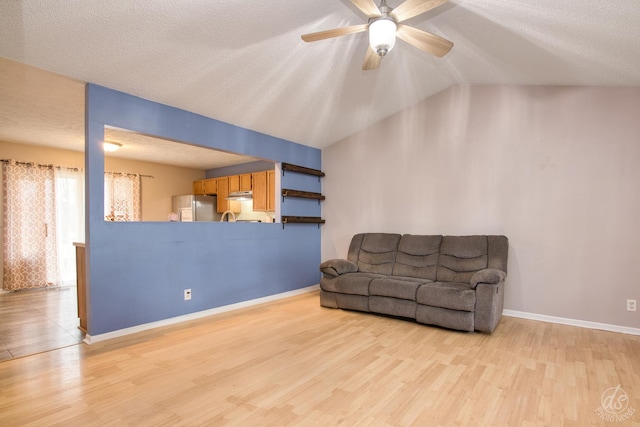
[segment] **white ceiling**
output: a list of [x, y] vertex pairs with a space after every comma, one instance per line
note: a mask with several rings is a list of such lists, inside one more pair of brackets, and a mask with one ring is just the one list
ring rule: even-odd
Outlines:
[[122, 146], [116, 152], [104, 153], [108, 156], [144, 161], [205, 170], [230, 166], [268, 159], [263, 159], [205, 148], [176, 141], [169, 140], [112, 127], [105, 127], [105, 141], [118, 143]]
[[[301, 34], [363, 23], [367, 18], [348, 0], [297, 0], [291, 1], [237, 0], [55, 1], [48, 0], [10, 1], [0, 2], [0, 56], [70, 78], [47, 74], [57, 84], [30, 82], [29, 77], [43, 70], [23, 69], [7, 61], [1, 61], [0, 140], [39, 143], [57, 138], [53, 133], [66, 134], [64, 144], [83, 144], [83, 82], [91, 82], [299, 143], [322, 148], [455, 84], [490, 84], [640, 86], [640, 0], [453, 0], [406, 23], [450, 39], [455, 45], [452, 51], [440, 60], [399, 41], [377, 70], [364, 72], [360, 68], [367, 44], [366, 32], [308, 44], [299, 39]], [[32, 120], [17, 117], [27, 109]], [[402, 0], [388, 0], [389, 7], [396, 7]], [[58, 107], [44, 111], [41, 107], [53, 104]]]

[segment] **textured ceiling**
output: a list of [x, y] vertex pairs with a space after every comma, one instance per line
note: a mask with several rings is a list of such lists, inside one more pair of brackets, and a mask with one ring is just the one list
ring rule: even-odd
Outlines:
[[[91, 82], [320, 149], [452, 85], [460, 84], [597, 85], [640, 86], [640, 1], [634, 0], [527, 0], [453, 0], [405, 23], [438, 34], [454, 42], [454, 49], [442, 59], [434, 58], [400, 41], [376, 71], [360, 70], [367, 43], [366, 32], [308, 44], [299, 39], [301, 34], [363, 23], [366, 19], [349, 0], [297, 0], [293, 1], [233, 0], [62, 1], [42, 0], [7, 0], [0, 3], [0, 56], [73, 78], [75, 82]], [[62, 115], [64, 108], [77, 112], [70, 97], [56, 114]], [[57, 127], [68, 130], [78, 124], [60, 123]], [[401, 0], [388, 0], [389, 7], [397, 7]], [[64, 91], [64, 82], [55, 90]]]
[[256, 161], [267, 160], [258, 158], [215, 150], [182, 143], [178, 145], [173, 141], [141, 134], [117, 128], [107, 127], [105, 131], [105, 140], [121, 144], [121, 148], [114, 152], [104, 154], [109, 156], [171, 165], [205, 170], [230, 166]]

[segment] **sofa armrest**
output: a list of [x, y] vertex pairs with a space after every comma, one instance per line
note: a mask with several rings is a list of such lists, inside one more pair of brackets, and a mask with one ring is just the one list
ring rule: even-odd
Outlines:
[[489, 284], [498, 284], [506, 278], [506, 273], [500, 270], [496, 269], [488, 268], [489, 269], [484, 269], [477, 272], [473, 275], [470, 281], [471, 287], [474, 290], [479, 283]]
[[321, 272], [330, 276], [338, 276], [342, 274], [358, 271], [358, 266], [354, 263], [350, 261], [343, 259], [333, 259], [325, 261], [321, 264], [319, 268]]

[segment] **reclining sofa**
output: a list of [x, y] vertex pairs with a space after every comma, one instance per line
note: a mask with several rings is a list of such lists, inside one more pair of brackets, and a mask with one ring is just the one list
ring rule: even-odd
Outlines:
[[504, 236], [491, 235], [457, 236], [364, 233], [355, 235], [352, 239], [346, 259], [327, 260], [320, 265], [322, 276], [320, 283], [320, 304], [325, 307], [345, 309], [376, 313], [412, 319], [420, 323], [465, 331], [493, 332], [499, 322], [503, 308], [505, 278], [507, 273], [508, 239]]

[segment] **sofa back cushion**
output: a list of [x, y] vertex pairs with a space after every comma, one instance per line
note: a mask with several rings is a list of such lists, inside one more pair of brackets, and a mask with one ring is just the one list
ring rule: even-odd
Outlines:
[[442, 240], [442, 235], [436, 235], [432, 236], [426, 235], [414, 235], [404, 234], [400, 240], [396, 260], [393, 270], [393, 276], [403, 276], [420, 278], [435, 281], [438, 262], [439, 253]]
[[472, 276], [478, 271], [487, 268], [488, 264], [488, 236], [444, 236], [440, 250], [439, 264], [437, 270], [437, 281], [469, 283]]
[[401, 237], [401, 234], [373, 233], [356, 234], [352, 239], [347, 258], [358, 265], [358, 270], [362, 272], [391, 275], [395, 261], [399, 242]]

